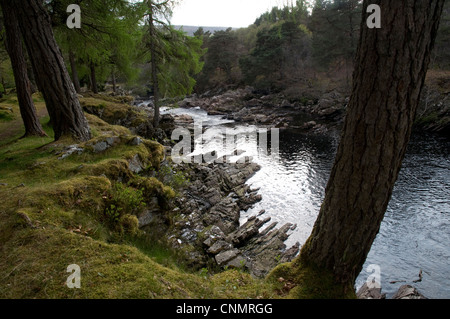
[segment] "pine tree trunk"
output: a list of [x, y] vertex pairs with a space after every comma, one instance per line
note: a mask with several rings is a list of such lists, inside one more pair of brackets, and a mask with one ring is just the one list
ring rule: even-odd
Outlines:
[[116, 81], [115, 70], [114, 65], [111, 72], [112, 82], [114, 95], [115, 94], [117, 93], [117, 86]]
[[154, 113], [153, 124], [156, 129], [159, 125], [160, 116], [159, 101], [159, 94], [158, 71], [158, 64], [156, 42], [156, 33], [154, 24], [153, 13], [153, 9], [151, 6], [151, 0], [149, 3], [150, 9], [149, 20], [150, 40], [151, 62], [152, 84], [153, 95]]
[[3, 92], [1, 93], [6, 94], [6, 89], [5, 80], [3, 76], [1, 78], [1, 83], [3, 88]]
[[70, 48], [69, 50], [69, 59], [72, 76], [72, 80], [74, 85], [75, 91], [79, 94], [81, 91], [80, 83], [78, 74], [76, 66], [75, 56], [72, 50]]
[[90, 75], [91, 89], [93, 93], [97, 94], [98, 92], [98, 88], [96, 79], [96, 75], [95, 64], [91, 61], [89, 64], [90, 71]]
[[154, 57], [155, 53], [153, 51], [152, 53], [151, 63], [152, 65], [152, 83], [153, 93], [154, 111], [154, 115], [153, 124], [156, 129], [159, 125], [160, 112], [159, 105], [159, 93], [158, 74], [156, 58]]
[[28, 57], [28, 55], [25, 55], [26, 60], [27, 64], [27, 72], [30, 83], [31, 90], [32, 94], [38, 92], [37, 85], [35, 84], [36, 82], [33, 71], [31, 63]]
[[348, 108], [343, 132], [321, 210], [312, 232], [295, 264], [299, 267], [309, 266], [329, 272], [344, 290], [352, 289], [356, 278], [361, 271], [384, 216], [407, 148], [415, 115], [437, 32], [444, 0], [378, 0], [369, 2], [378, 4], [381, 8], [382, 29], [369, 29], [366, 24], [368, 0], [363, 5], [363, 19], [353, 78], [353, 92]]
[[19, 26], [13, 10], [11, 10], [8, 1], [2, 0], [0, 2], [3, 12], [7, 12], [9, 13], [4, 15], [4, 20], [6, 35], [6, 46], [13, 70], [21, 116], [24, 122], [25, 132], [24, 136], [47, 136], [41, 125], [32, 98], [31, 84], [28, 76], [26, 59], [25, 58]]
[[40, 0], [31, 0], [27, 1], [11, 1], [11, 7], [15, 11], [22, 34], [25, 41], [39, 90], [42, 92], [53, 127], [56, 141], [63, 136], [70, 136], [78, 140], [83, 141], [90, 139], [90, 132], [87, 121], [80, 105], [76, 92], [65, 65], [63, 59], [61, 52], [55, 40], [49, 16]]

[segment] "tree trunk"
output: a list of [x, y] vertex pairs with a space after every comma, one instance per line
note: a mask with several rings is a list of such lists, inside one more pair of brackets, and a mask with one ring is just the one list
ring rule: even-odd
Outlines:
[[3, 89], [3, 94], [6, 94], [6, 86], [4, 77], [2, 75], [1, 82]]
[[36, 82], [33, 71], [32, 65], [30, 60], [29, 59], [28, 55], [25, 55], [26, 60], [27, 64], [27, 72], [30, 84], [31, 89], [31, 93], [33, 94], [37, 92], [38, 92], [37, 85], [35, 84]]
[[75, 91], [79, 94], [81, 91], [80, 83], [78, 74], [76, 66], [75, 56], [72, 50], [70, 48], [69, 50], [69, 59], [72, 76], [72, 80], [74, 85]]
[[30, 81], [28, 77], [27, 66], [22, 45], [22, 41], [19, 26], [13, 10], [11, 10], [9, 2], [5, 0], [1, 0], [0, 2], [3, 12], [8, 12], [8, 14], [4, 15], [4, 20], [6, 35], [6, 48], [11, 61], [16, 86], [17, 94], [21, 116], [24, 122], [25, 132], [24, 136], [47, 136], [40, 123], [32, 98], [32, 94]]
[[90, 71], [90, 75], [91, 89], [93, 93], [97, 94], [98, 92], [98, 88], [96, 80], [96, 76], [95, 65], [91, 60], [89, 64]]
[[85, 141], [90, 139], [90, 132], [87, 121], [81, 107], [75, 90], [66, 67], [60, 50], [55, 40], [49, 16], [40, 0], [31, 0], [27, 1], [10, 1], [11, 6], [16, 13], [20, 27], [28, 52], [39, 89], [43, 94], [53, 127], [56, 141], [63, 136], [70, 136], [81, 141]]
[[114, 95], [115, 93], [116, 95], [117, 91], [116, 78], [115, 73], [115, 69], [113, 65], [111, 73], [112, 81]]
[[342, 136], [320, 213], [310, 236], [294, 264], [297, 269], [304, 268], [319, 270], [331, 275], [342, 290], [341, 293], [351, 293], [356, 278], [362, 269], [372, 244], [378, 232], [390, 199], [407, 148], [420, 95], [424, 82], [438, 28], [444, 0], [378, 0], [369, 2], [380, 5], [381, 9], [382, 29], [368, 29], [365, 19], [369, 16], [366, 12], [369, 1], [365, 0], [363, 7], [363, 19], [353, 78], [353, 91], [348, 108]]
[[149, 24], [150, 32], [150, 40], [151, 62], [152, 84], [153, 95], [154, 115], [153, 124], [156, 129], [159, 125], [160, 116], [159, 101], [159, 94], [158, 71], [158, 64], [156, 42], [156, 33], [154, 24], [153, 13], [153, 9], [150, 2], [149, 6], [150, 6]]

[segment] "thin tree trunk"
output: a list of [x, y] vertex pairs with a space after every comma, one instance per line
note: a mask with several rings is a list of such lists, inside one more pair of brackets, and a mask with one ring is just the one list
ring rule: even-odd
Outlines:
[[158, 76], [158, 72], [156, 62], [156, 58], [152, 57], [156, 54], [152, 53], [151, 63], [152, 65], [152, 77], [153, 93], [154, 111], [154, 115], [153, 124], [156, 129], [159, 125], [160, 112], [159, 105], [159, 91]]
[[15, 11], [22, 34], [25, 41], [39, 90], [42, 92], [53, 127], [56, 141], [63, 136], [70, 136], [78, 140], [83, 141], [89, 140], [91, 135], [88, 124], [81, 107], [75, 89], [65, 65], [61, 52], [55, 40], [49, 15], [40, 0], [31, 0], [27, 1], [10, 1], [11, 8]]
[[5, 81], [4, 77], [2, 76], [1, 80], [2, 82], [3, 90], [3, 94], [6, 94], [6, 90]]
[[150, 39], [151, 62], [152, 84], [154, 108], [154, 113], [153, 124], [156, 129], [159, 125], [160, 116], [159, 101], [159, 94], [158, 71], [158, 64], [156, 42], [156, 33], [154, 24], [153, 13], [153, 9], [151, 6], [151, 0], [150, 3], [150, 13], [149, 17]]
[[69, 50], [69, 59], [72, 76], [72, 79], [74, 86], [76, 92], [80, 94], [81, 90], [79, 78], [76, 66], [75, 56], [72, 50], [70, 48]]
[[17, 94], [21, 116], [24, 122], [25, 132], [24, 136], [47, 136], [40, 123], [32, 98], [32, 94], [30, 81], [28, 77], [27, 66], [22, 45], [22, 41], [19, 27], [14, 10], [11, 10], [8, 1], [2, 0], [0, 2], [3, 12], [8, 12], [8, 14], [4, 15], [4, 20], [6, 35], [6, 48], [11, 61], [16, 86]]
[[95, 64], [91, 61], [90, 61], [89, 65], [90, 71], [90, 75], [91, 89], [93, 93], [97, 94], [98, 92], [98, 88], [96, 78]]
[[363, 5], [363, 18], [353, 80], [353, 92], [349, 105], [341, 139], [321, 210], [311, 235], [303, 247], [300, 256], [294, 264], [300, 268], [318, 269], [332, 275], [336, 283], [343, 289], [341, 293], [348, 293], [352, 290], [356, 278], [361, 271], [384, 216], [407, 148], [421, 92], [424, 82], [438, 28], [444, 0], [370, 0], [381, 7], [382, 29], [369, 29], [366, 24], [368, 0]]
[[118, 93], [117, 92], [116, 82], [115, 69], [113, 65], [111, 73], [112, 80], [113, 90], [114, 94]]

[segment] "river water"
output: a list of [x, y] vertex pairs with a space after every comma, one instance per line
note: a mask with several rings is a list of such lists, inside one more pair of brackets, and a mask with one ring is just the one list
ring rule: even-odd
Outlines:
[[[376, 265], [381, 283], [382, 291], [389, 299], [403, 284], [411, 284], [428, 298], [450, 298], [450, 139], [441, 136], [422, 134], [415, 134], [412, 138], [399, 178], [379, 233], [372, 247], [363, 270], [356, 281], [356, 289], [362, 286], [372, 273], [368, 266]], [[249, 134], [258, 130], [255, 126], [225, 120], [219, 116], [209, 116], [205, 111], [198, 109], [162, 109], [163, 113], [170, 113], [174, 115], [186, 114], [193, 117], [197, 126], [200, 122], [206, 132], [202, 135], [204, 149], [196, 148], [197, 153], [220, 149], [224, 136], [247, 135], [247, 138], [236, 139], [235, 148], [246, 152], [239, 156], [251, 156], [253, 161], [261, 165], [261, 169], [247, 182], [253, 188], [260, 188], [259, 192], [263, 199], [250, 210], [241, 213], [241, 223], [251, 216], [258, 214], [262, 209], [266, 210], [264, 217], [270, 216], [273, 221], [278, 221], [280, 227], [285, 223], [297, 224], [286, 243], [288, 247], [297, 242], [303, 244], [309, 236], [319, 211], [339, 140], [337, 133], [319, 135], [305, 134], [291, 130], [283, 130], [279, 132], [279, 151], [272, 154], [270, 143], [267, 149], [259, 142], [256, 134]], [[413, 282], [419, 279], [420, 271], [422, 276], [421, 282]]]

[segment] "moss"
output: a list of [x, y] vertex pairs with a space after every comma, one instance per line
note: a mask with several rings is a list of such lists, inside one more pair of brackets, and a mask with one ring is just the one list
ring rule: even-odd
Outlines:
[[[144, 252], [133, 246], [133, 241], [126, 242], [126, 237], [139, 235], [137, 217], [132, 213], [123, 214], [119, 221], [119, 231], [109, 228], [103, 217], [108, 197], [114, 184], [120, 180], [128, 186], [141, 190], [145, 200], [151, 201], [156, 195], [159, 204], [163, 207], [176, 195], [172, 188], [155, 178], [149, 178], [132, 173], [128, 166], [129, 159], [136, 155], [149, 168], [157, 170], [164, 157], [164, 148], [158, 143], [144, 139], [140, 145], [133, 146], [129, 143], [134, 137], [127, 128], [109, 124], [93, 115], [86, 114], [91, 129], [97, 133], [93, 140], [78, 145], [86, 150], [81, 154], [74, 153], [62, 159], [58, 159], [68, 146], [78, 143], [66, 137], [56, 142], [52, 141], [51, 128], [45, 126], [50, 138], [26, 138], [18, 140], [17, 121], [0, 123], [0, 132], [5, 132], [6, 143], [0, 143], [0, 183], [6, 184], [0, 187], [0, 274], [0, 298], [81, 298], [242, 298], [277, 297], [271, 285], [238, 272], [230, 272], [212, 277], [189, 273], [189, 269], [167, 268], [167, 257], [161, 256], [159, 264], [151, 256], [155, 251]], [[70, 289], [66, 286], [67, 266], [77, 264], [81, 269], [81, 289]], [[87, 144], [117, 135], [120, 139], [117, 144], [101, 153], [89, 151]], [[37, 108], [41, 110], [46, 106], [38, 101]], [[17, 101], [13, 101], [14, 110], [18, 110]], [[113, 102], [105, 102], [105, 109]], [[33, 96], [39, 101], [40, 96]]]
[[9, 110], [5, 109], [0, 109], [0, 121], [5, 121], [5, 122], [14, 120], [15, 118], [13, 112]]
[[131, 134], [130, 130], [122, 126], [116, 125], [111, 125], [106, 122], [98, 117], [94, 115], [87, 113], [85, 113], [86, 118], [91, 129], [95, 129], [96, 130], [98, 134], [100, 134], [104, 136], [126, 136], [131, 135]]
[[132, 236], [136, 236], [139, 232], [139, 222], [136, 216], [134, 215], [127, 214], [123, 216], [122, 216], [119, 222], [123, 233], [125, 233]]
[[272, 284], [265, 281], [253, 278], [250, 274], [234, 269], [232, 270], [228, 270], [215, 275], [208, 278], [212, 283], [216, 292], [220, 294], [221, 298], [235, 298], [236, 295], [243, 299], [275, 299], [280, 297], [275, 291]]
[[55, 199], [60, 206], [72, 209], [82, 210], [86, 212], [93, 212], [101, 210], [103, 206], [102, 194], [111, 189], [111, 183], [108, 178], [100, 176], [83, 176], [79, 177], [75, 177], [65, 181], [55, 184], [50, 187], [46, 187], [46, 190], [36, 189], [31, 195], [32, 197], [39, 196], [45, 196], [51, 199]]
[[164, 186], [163, 188], [163, 192], [164, 196], [168, 199], [172, 199], [176, 197], [176, 192], [169, 186]]
[[279, 265], [268, 274], [267, 280], [278, 286], [277, 289], [289, 299], [354, 299], [356, 296], [353, 287], [344, 285], [337, 283], [333, 274], [329, 271], [304, 262], [299, 257], [292, 262]]
[[130, 122], [132, 127], [136, 127], [143, 123], [147, 123], [149, 120], [148, 116], [144, 111], [139, 111], [135, 108], [122, 100], [114, 99], [114, 98], [102, 95], [90, 95], [92, 96], [80, 98], [80, 103], [84, 110], [94, 115], [98, 116], [107, 122], [113, 124], [117, 124], [126, 120]]

